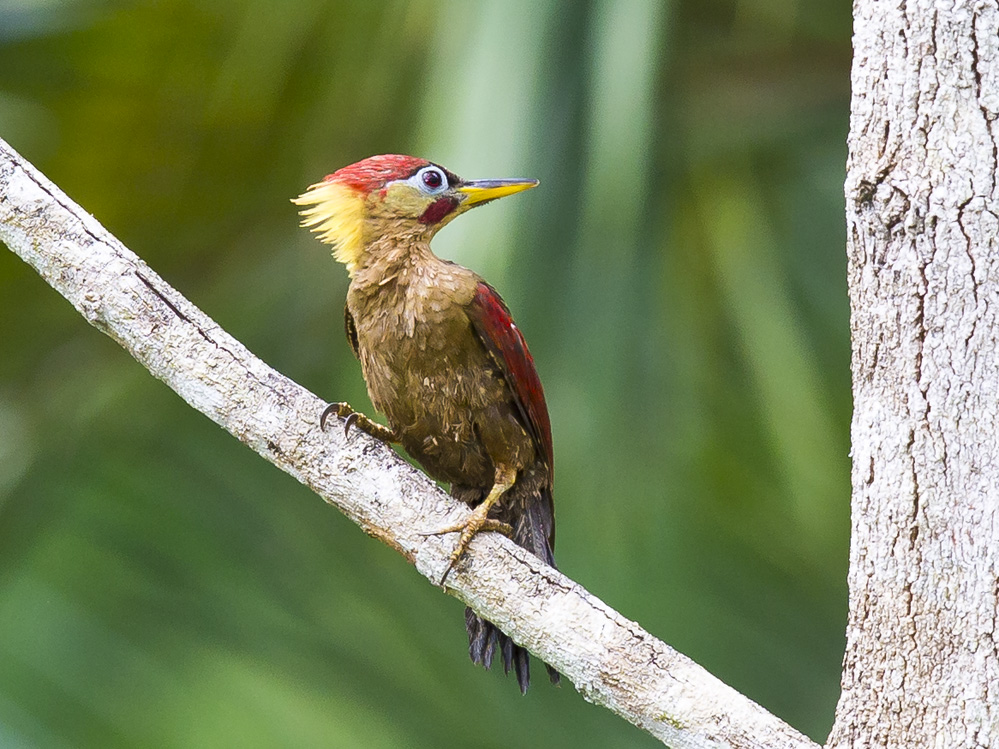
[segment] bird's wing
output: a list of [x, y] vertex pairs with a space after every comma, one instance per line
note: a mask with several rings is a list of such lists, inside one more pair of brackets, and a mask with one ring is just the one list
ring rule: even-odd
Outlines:
[[479, 282], [475, 296], [465, 309], [478, 336], [497, 364], [507, 382], [524, 423], [536, 444], [540, 446], [542, 455], [551, 475], [553, 471], [553, 448], [550, 421], [542, 387], [524, 337], [513, 321], [510, 313], [498, 292], [485, 282]]
[[344, 321], [345, 333], [352, 350], [356, 358], [359, 358], [359, 347], [355, 323], [345, 303], [344, 310]]

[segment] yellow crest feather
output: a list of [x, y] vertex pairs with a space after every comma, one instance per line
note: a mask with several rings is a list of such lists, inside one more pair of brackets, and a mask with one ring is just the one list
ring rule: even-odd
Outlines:
[[292, 200], [295, 205], [308, 206], [300, 212], [302, 225], [316, 233], [323, 242], [332, 245], [334, 258], [345, 265], [350, 275], [356, 269], [364, 248], [363, 237], [365, 211], [364, 198], [358, 191], [346, 185], [335, 182], [321, 182], [311, 186], [306, 192]]

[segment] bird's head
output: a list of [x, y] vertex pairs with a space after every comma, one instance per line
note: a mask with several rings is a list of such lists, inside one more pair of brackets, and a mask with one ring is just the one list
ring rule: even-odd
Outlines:
[[399, 155], [378, 155], [337, 170], [292, 201], [302, 207], [302, 224], [317, 233], [322, 241], [334, 246], [334, 257], [345, 265], [351, 274], [362, 264], [368, 247], [382, 237], [393, 243], [427, 241], [442, 227], [458, 215], [477, 205], [537, 186], [537, 180], [505, 179], [465, 181], [444, 168], [423, 159]]

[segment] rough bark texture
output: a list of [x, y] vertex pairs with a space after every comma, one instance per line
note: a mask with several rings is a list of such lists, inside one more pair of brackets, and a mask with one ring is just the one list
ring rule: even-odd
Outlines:
[[[0, 140], [0, 239], [30, 264], [92, 324], [109, 335], [188, 402], [274, 464], [308, 486], [374, 536], [399, 551], [429, 580], [440, 580], [456, 538], [418, 535], [454, 523], [468, 511], [380, 443], [355, 430], [347, 440], [339, 427], [322, 433], [317, 420], [326, 403], [261, 362], [182, 296]], [[449, 577], [449, 591], [564, 674], [587, 700], [603, 705], [677, 749], [716, 747], [767, 749], [815, 749], [815, 744], [610, 608], [569, 579], [500, 535], [485, 534], [474, 541], [466, 562]]]
[[850, 610], [842, 694], [829, 747], [983, 747], [999, 745], [999, 510], [999, 206], [996, 189], [999, 94], [999, 12], [995, 1], [934, 3], [929, 0], [855, 1], [853, 94], [846, 188], [854, 377], [852, 546], [850, 568]]

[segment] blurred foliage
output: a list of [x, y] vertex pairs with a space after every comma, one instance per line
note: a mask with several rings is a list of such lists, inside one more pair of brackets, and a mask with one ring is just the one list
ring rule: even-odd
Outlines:
[[[346, 274], [298, 224], [290, 198], [324, 174], [375, 152], [408, 152], [429, 157], [468, 177], [537, 176], [543, 188], [462, 218], [436, 239], [437, 252], [476, 268], [500, 288], [530, 340], [548, 395], [556, 443], [559, 562], [566, 573], [727, 682], [820, 741], [827, 735], [837, 697], [845, 621], [849, 491], [849, 359], [842, 188], [849, 91], [849, 3], [831, 0], [591, 0], [396, 1], [304, 0], [286, 6], [258, 0], [6, 0], [0, 3], [0, 134], [177, 287], [265, 360], [322, 396], [371, 408], [341, 330]], [[3, 252], [0, 269], [0, 746], [356, 746], [371, 747], [656, 746], [651, 738], [564, 687], [554, 691], [540, 678], [525, 699], [502, 673], [484, 673], [467, 662], [460, 604], [432, 587], [396, 556], [192, 410], [84, 321], [16, 257]]]

